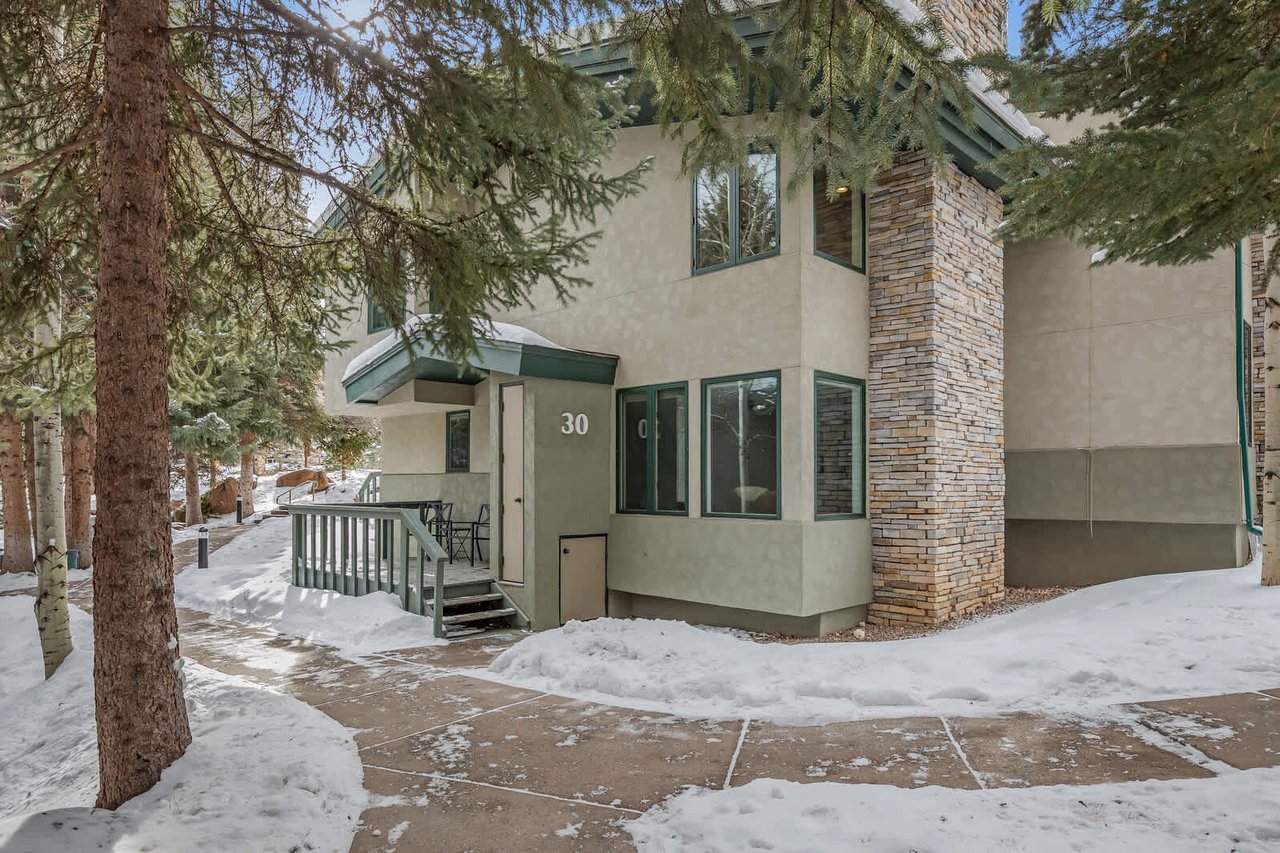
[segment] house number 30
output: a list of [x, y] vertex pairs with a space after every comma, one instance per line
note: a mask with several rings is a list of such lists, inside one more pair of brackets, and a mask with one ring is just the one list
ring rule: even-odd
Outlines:
[[586, 413], [581, 413], [561, 412], [563, 422], [561, 426], [561, 433], [567, 435], [586, 435], [589, 430], [589, 420]]

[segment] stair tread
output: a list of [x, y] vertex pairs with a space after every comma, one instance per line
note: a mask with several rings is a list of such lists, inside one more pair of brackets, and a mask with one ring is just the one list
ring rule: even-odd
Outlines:
[[512, 615], [516, 612], [514, 608], [500, 608], [497, 609], [468, 613], [446, 615], [442, 617], [442, 622], [446, 624], [451, 624], [500, 618]]
[[461, 626], [459, 627], [451, 627], [446, 630], [446, 638], [452, 638], [461, 637], [484, 633], [487, 629], [477, 626]]
[[498, 601], [503, 599], [503, 594], [499, 592], [495, 592], [454, 597], [446, 597], [443, 603], [446, 608], [457, 605], [463, 605], [493, 601]]

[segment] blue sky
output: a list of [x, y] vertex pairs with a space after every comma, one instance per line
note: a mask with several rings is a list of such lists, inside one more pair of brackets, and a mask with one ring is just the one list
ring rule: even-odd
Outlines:
[[1020, 29], [1023, 11], [1031, 0], [1009, 0], [1008, 7], [1009, 20], [1008, 25], [1008, 52], [1015, 55], [1020, 51], [1021, 43]]

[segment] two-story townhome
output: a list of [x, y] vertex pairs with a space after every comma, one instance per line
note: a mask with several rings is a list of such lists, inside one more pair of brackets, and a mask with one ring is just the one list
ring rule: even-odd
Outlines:
[[[813, 636], [866, 620], [936, 623], [1001, 598], [1005, 584], [1089, 583], [1143, 573], [1235, 565], [1245, 558], [1251, 513], [1249, 261], [1230, 254], [1177, 271], [1093, 264], [1094, 249], [1059, 240], [1001, 244], [999, 179], [979, 164], [1039, 131], [998, 95], [974, 84], [975, 125], [941, 116], [955, 161], [939, 171], [922, 154], [902, 153], [868, 196], [805, 174], [794, 194], [785, 191], [794, 167], [785, 155], [758, 154], [729, 172], [682, 175], [679, 144], [643, 122], [620, 131], [614, 157], [625, 166], [653, 157], [644, 192], [617, 205], [582, 275], [592, 283], [564, 305], [549, 288], [534, 290], [530, 305], [492, 317], [476, 354], [462, 372], [419, 336], [411, 349], [382, 313], [359, 305], [342, 337], [352, 343], [326, 365], [325, 396], [330, 412], [378, 418], [382, 428], [381, 502], [445, 500], [456, 523], [492, 517], [476, 558], [506, 600], [536, 629], [600, 615], [662, 617]], [[989, 0], [949, 0], [941, 5], [957, 46], [971, 54], [1005, 46], [1005, 4]], [[621, 61], [583, 49], [563, 58], [593, 73], [617, 74]], [[409, 294], [407, 314], [430, 312], [425, 294]]]

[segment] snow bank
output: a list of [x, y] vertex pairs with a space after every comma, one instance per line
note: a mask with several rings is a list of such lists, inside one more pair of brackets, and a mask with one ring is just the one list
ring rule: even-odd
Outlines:
[[211, 613], [215, 616], [270, 629], [279, 633], [328, 644], [347, 654], [354, 654], [445, 643], [433, 637], [431, 621], [403, 610], [397, 598], [385, 592], [356, 597], [329, 591], [296, 588], [290, 585], [291, 527], [289, 518], [268, 518], [255, 528], [212, 553], [209, 570], [188, 567], [177, 576], [175, 594], [177, 605]]
[[0, 849], [21, 853], [40, 851], [210, 851], [347, 851], [367, 800], [357, 750], [342, 725], [299, 701], [187, 662], [185, 666], [188, 706], [194, 740], [185, 755], [165, 771], [158, 785], [111, 813], [92, 809], [98, 788], [92, 676], [92, 641], [89, 617], [73, 607], [72, 623], [76, 649], [48, 682], [44, 681], [30, 599], [0, 599], [0, 718], [6, 721], [0, 729]]
[[[0, 573], [0, 593], [35, 589], [37, 585], [36, 574], [31, 572]], [[72, 584], [91, 580], [92, 574], [90, 570], [80, 569], [68, 570], [68, 583]]]
[[1023, 711], [1049, 714], [1096, 713], [1116, 703], [1267, 688], [1280, 685], [1280, 588], [1260, 586], [1257, 564], [1245, 568], [1137, 578], [1088, 588], [1063, 597], [925, 637], [883, 643], [765, 644], [672, 621], [601, 619], [534, 634], [499, 656], [490, 667], [492, 678], [513, 685], [643, 709], [696, 717], [750, 717], [802, 723], [883, 717]]
[[1212, 779], [970, 791], [931, 787], [911, 790], [879, 785], [807, 784], [763, 779], [721, 792], [694, 788], [653, 809], [628, 825], [640, 851], [713, 851], [771, 850], [775, 853], [807, 853], [817, 850], [919, 851], [923, 853], [987, 853], [998, 850], [1073, 853], [1103, 849], [1187, 853], [1214, 850], [1260, 853], [1280, 848], [1280, 815], [1275, 808], [1273, 794], [1280, 786], [1280, 769], [1250, 770]]

